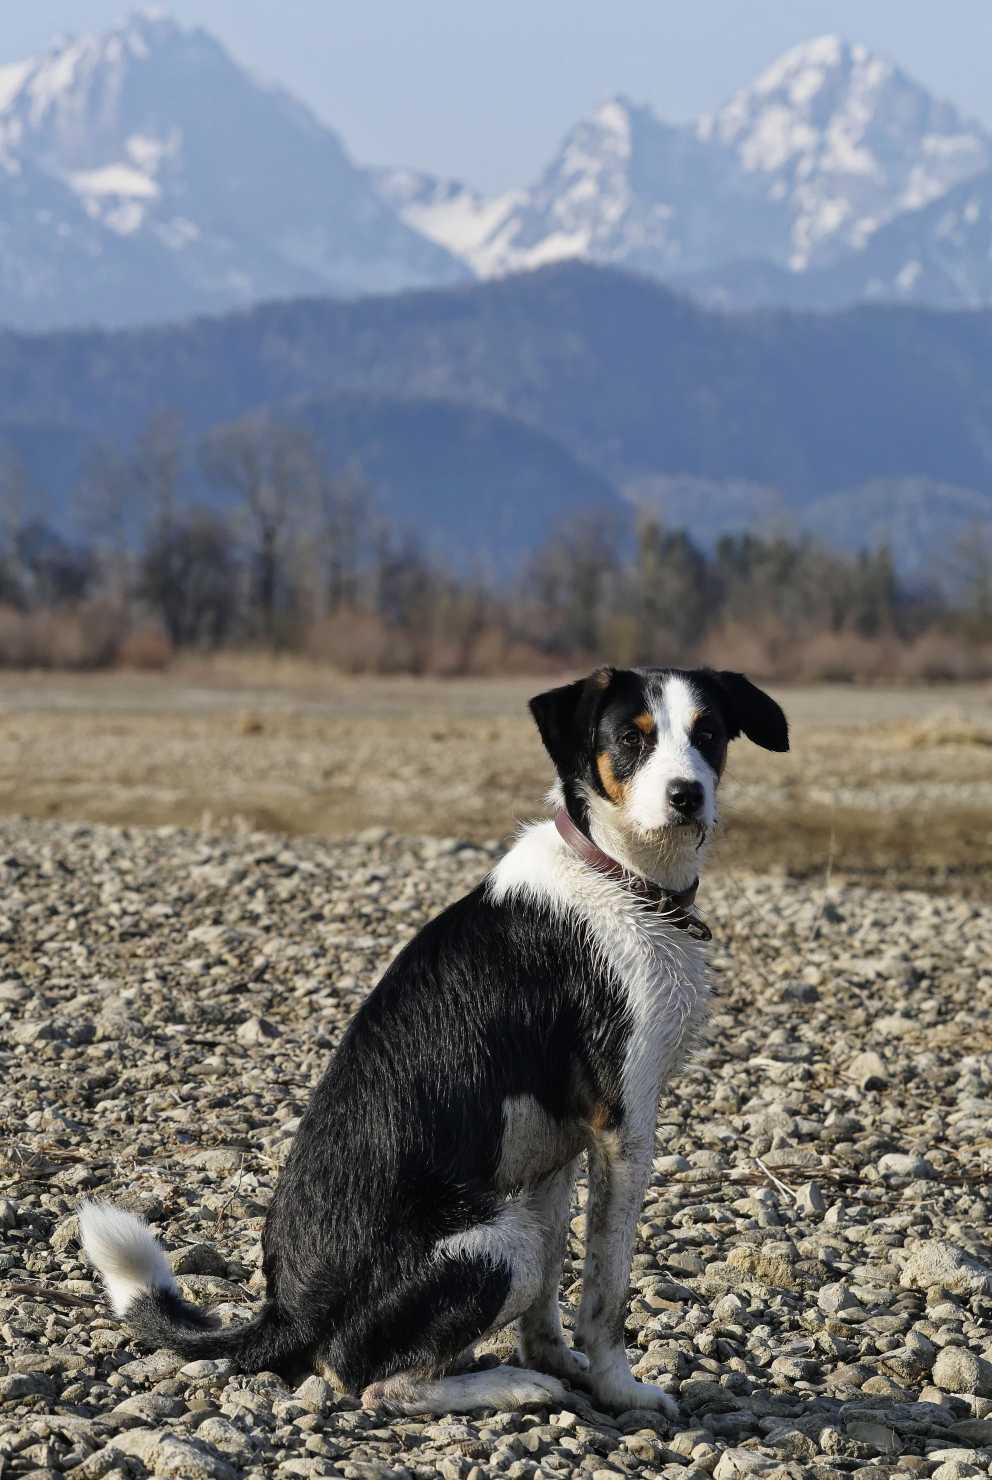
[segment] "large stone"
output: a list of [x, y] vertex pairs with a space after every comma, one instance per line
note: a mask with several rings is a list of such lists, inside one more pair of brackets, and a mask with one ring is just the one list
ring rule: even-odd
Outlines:
[[961, 1394], [992, 1396], [992, 1364], [963, 1347], [947, 1346], [939, 1352], [934, 1363], [932, 1375], [934, 1383], [943, 1391]]
[[0, 1403], [13, 1403], [35, 1396], [50, 1397], [53, 1392], [53, 1386], [49, 1378], [43, 1374], [35, 1372], [12, 1373], [0, 1378]]
[[232, 1465], [210, 1446], [185, 1440], [170, 1433], [163, 1438], [155, 1451], [153, 1464], [155, 1476], [173, 1477], [177, 1480], [237, 1480], [237, 1472]]
[[946, 1240], [936, 1239], [922, 1242], [912, 1249], [901, 1273], [900, 1282], [902, 1286], [923, 1289], [942, 1288], [954, 1293], [970, 1295], [992, 1293], [992, 1270], [960, 1247]]
[[933, 1168], [925, 1158], [915, 1153], [887, 1153], [880, 1158], [877, 1164], [878, 1171], [885, 1177], [928, 1180], [935, 1176]]
[[780, 1462], [753, 1450], [741, 1447], [733, 1447], [723, 1451], [713, 1471], [713, 1480], [745, 1480], [749, 1476], [763, 1476], [778, 1466]]

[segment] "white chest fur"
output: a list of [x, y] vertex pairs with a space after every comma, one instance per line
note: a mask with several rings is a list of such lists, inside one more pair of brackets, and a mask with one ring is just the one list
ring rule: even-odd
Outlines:
[[616, 882], [589, 869], [563, 842], [551, 821], [529, 826], [493, 872], [491, 888], [495, 900], [517, 892], [566, 919], [586, 923], [603, 964], [627, 998], [632, 1028], [623, 1071], [625, 1110], [630, 1122], [643, 1131], [653, 1127], [659, 1091], [703, 1026], [709, 997], [705, 957], [698, 941], [664, 921], [663, 915], [639, 902]]
[[660, 1090], [700, 1033], [710, 997], [702, 946], [685, 932], [665, 922], [663, 916], [632, 899], [622, 904], [590, 921], [594, 934], [601, 940], [604, 956], [627, 999], [632, 1027], [624, 1068], [624, 1099], [628, 1122], [642, 1129], [653, 1128]]

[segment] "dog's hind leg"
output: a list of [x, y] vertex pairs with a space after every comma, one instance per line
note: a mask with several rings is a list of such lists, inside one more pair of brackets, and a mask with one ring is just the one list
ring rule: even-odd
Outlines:
[[369, 1386], [362, 1394], [363, 1408], [382, 1408], [393, 1414], [442, 1414], [466, 1412], [487, 1408], [502, 1410], [534, 1405], [558, 1406], [566, 1399], [566, 1391], [558, 1380], [548, 1375], [506, 1366], [498, 1366], [486, 1370], [434, 1379], [422, 1377], [412, 1372], [403, 1372]]
[[559, 1295], [562, 1264], [567, 1244], [573, 1187], [578, 1167], [578, 1158], [549, 1176], [531, 1193], [530, 1202], [545, 1228], [544, 1261], [542, 1282], [537, 1298], [519, 1319], [519, 1356], [523, 1365], [567, 1379], [580, 1378], [589, 1366], [586, 1356], [567, 1345], [562, 1331]]
[[362, 1313], [336, 1333], [333, 1366], [349, 1388], [362, 1391], [363, 1407], [384, 1407], [396, 1413], [433, 1413], [560, 1402], [565, 1391], [555, 1377], [504, 1367], [453, 1376], [452, 1369], [469, 1346], [520, 1317], [536, 1300], [544, 1282], [544, 1226], [530, 1204], [522, 1198], [505, 1203], [493, 1218], [437, 1244], [423, 1269], [408, 1277], [371, 1311]]

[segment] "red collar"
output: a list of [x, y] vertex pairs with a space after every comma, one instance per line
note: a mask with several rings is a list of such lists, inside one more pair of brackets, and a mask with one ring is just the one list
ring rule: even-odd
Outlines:
[[695, 915], [693, 907], [699, 885], [699, 877], [684, 891], [667, 891], [656, 883], [631, 872], [617, 860], [597, 847], [577, 826], [565, 809], [558, 809], [554, 819], [556, 828], [561, 837], [586, 864], [601, 874], [619, 883], [637, 898], [651, 905], [664, 916], [667, 922], [701, 940], [711, 940], [711, 932], [704, 922]]

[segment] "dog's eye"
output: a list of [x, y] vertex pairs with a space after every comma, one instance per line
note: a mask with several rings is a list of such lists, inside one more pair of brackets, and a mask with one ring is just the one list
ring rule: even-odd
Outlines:
[[712, 742], [715, 737], [714, 733], [711, 729], [703, 728], [696, 731], [694, 738], [696, 744], [704, 744]]
[[643, 738], [640, 730], [636, 728], [632, 728], [620, 734], [619, 743], [622, 747], [629, 749], [634, 749], [639, 748]]

